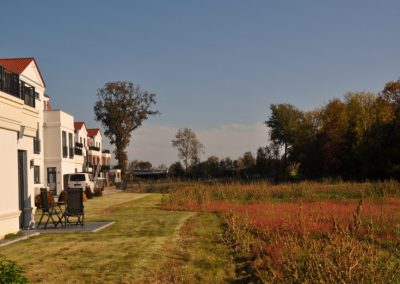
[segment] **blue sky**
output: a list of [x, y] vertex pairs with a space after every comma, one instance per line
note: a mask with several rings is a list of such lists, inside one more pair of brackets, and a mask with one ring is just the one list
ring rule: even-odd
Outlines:
[[398, 29], [400, 25], [400, 1], [340, 1], [255, 1], [214, 0], [144, 1], [9, 1], [2, 3], [0, 57], [35, 57], [47, 84], [47, 93], [51, 96], [53, 106], [63, 109], [93, 127], [100, 126], [94, 119], [92, 108], [96, 98], [96, 90], [111, 80], [128, 80], [138, 84], [144, 89], [157, 94], [157, 107], [162, 114], [146, 122], [142, 128], [134, 132], [134, 139], [128, 151], [130, 159], [150, 160], [153, 164], [170, 163], [178, 159], [170, 142], [178, 128], [189, 127], [195, 130], [206, 149], [203, 159], [212, 154], [234, 158], [248, 150], [255, 152], [256, 148], [265, 144], [267, 140], [266, 128], [262, 126], [271, 103], [291, 103], [305, 110], [316, 108], [348, 91], [380, 91], [387, 81], [399, 79], [400, 41]]

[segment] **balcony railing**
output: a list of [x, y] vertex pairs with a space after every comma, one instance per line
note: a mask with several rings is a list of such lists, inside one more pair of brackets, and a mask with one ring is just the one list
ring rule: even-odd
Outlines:
[[75, 142], [75, 147], [79, 148], [83, 148], [83, 144], [78, 142]]
[[75, 149], [75, 155], [82, 156], [83, 155], [82, 151], [83, 153], [82, 148], [75, 147], [74, 151]]
[[106, 150], [108, 149], [104, 150], [103, 149], [102, 153], [109, 154], [110, 154], [110, 150]]
[[91, 146], [90, 145], [89, 150], [97, 151], [100, 151], [100, 148], [95, 146]]
[[34, 154], [40, 154], [41, 150], [40, 143], [40, 139], [34, 138], [33, 141], [33, 148]]
[[110, 169], [110, 165], [102, 165], [101, 167], [102, 171], [109, 171]]
[[35, 88], [32, 86], [19, 79], [19, 75], [9, 70], [2, 66], [0, 66], [0, 91], [2, 91], [20, 99], [24, 101], [24, 104], [28, 105], [35, 108]]

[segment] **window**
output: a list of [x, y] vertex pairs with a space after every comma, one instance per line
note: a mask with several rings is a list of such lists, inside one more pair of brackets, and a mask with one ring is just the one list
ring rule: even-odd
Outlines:
[[36, 135], [33, 139], [33, 148], [34, 154], [40, 154], [41, 150], [41, 142], [39, 136], [39, 129], [40, 127], [38, 122], [37, 124], [37, 128]]
[[34, 183], [36, 184], [40, 184], [40, 166], [34, 166]]
[[83, 174], [71, 174], [69, 178], [70, 181], [78, 182], [81, 181], [85, 181], [86, 179], [85, 180], [85, 175]]
[[36, 133], [36, 137], [33, 138], [33, 148], [34, 154], [40, 154], [41, 150], [40, 143], [41, 142], [39, 138], [39, 130], [37, 130]]
[[73, 138], [72, 133], [68, 133], [69, 147], [69, 157], [72, 158], [74, 157], [74, 153]]
[[62, 131], [62, 150], [63, 156], [64, 158], [68, 157], [68, 153], [67, 140], [66, 132], [64, 131]]

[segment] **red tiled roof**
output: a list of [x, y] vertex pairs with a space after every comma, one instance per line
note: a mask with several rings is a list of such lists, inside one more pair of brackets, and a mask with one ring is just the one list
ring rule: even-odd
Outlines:
[[79, 129], [80, 130], [84, 124], [84, 122], [74, 122], [74, 127], [75, 129]]
[[[1, 65], [13, 72], [20, 74], [25, 70], [33, 60], [37, 67], [38, 66], [34, 58], [33, 57], [30, 57], [26, 58], [0, 58], [0, 65]], [[43, 83], [45, 87], [46, 85], [40, 71], [38, 67], [37, 69]]]
[[87, 129], [87, 136], [90, 137], [96, 136], [99, 131], [99, 129], [97, 128], [93, 129]]

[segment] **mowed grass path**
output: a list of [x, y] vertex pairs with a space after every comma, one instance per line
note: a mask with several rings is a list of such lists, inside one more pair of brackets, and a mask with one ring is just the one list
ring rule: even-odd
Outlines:
[[179, 234], [179, 229], [194, 213], [188, 212], [159, 210], [159, 205], [161, 198], [161, 194], [145, 194], [125, 193], [121, 192], [96, 198], [85, 203], [86, 220], [97, 221], [117, 221], [114, 225], [102, 231], [95, 233], [42, 234], [36, 237], [1, 248], [0, 253], [15, 261], [23, 268], [28, 279], [34, 283], [131, 283], [137, 281], [163, 263], [167, 258], [165, 247], [176, 240]]

